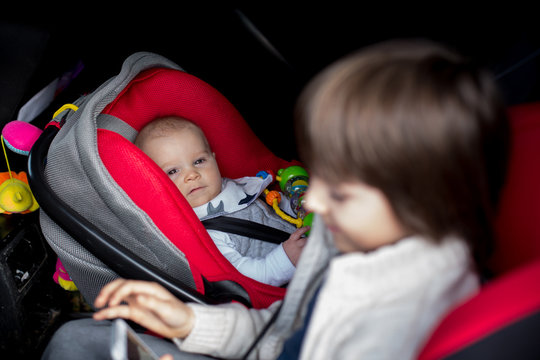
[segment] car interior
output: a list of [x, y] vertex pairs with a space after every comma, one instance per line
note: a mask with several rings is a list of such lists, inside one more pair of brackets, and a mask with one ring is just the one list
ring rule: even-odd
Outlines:
[[[512, 133], [512, 150], [507, 183], [503, 192], [496, 224], [497, 247], [492, 260], [494, 277], [479, 294], [447, 315], [427, 340], [419, 359], [539, 358], [540, 348], [536, 339], [540, 326], [540, 227], [537, 219], [540, 209], [540, 37], [532, 8], [509, 8], [510, 4], [475, 9], [451, 4], [418, 6], [401, 4], [394, 7], [336, 3], [315, 5], [307, 2], [258, 4], [223, 1], [212, 5], [156, 3], [149, 6], [113, 9], [97, 8], [97, 4], [75, 4], [68, 8], [50, 4], [40, 4], [27, 11], [22, 8], [0, 14], [0, 123], [2, 127], [14, 120], [23, 120], [43, 129], [59, 108], [94, 90], [118, 73], [125, 59], [136, 52], [147, 51], [164, 56], [182, 67], [185, 71], [210, 84], [233, 104], [259, 139], [278, 157], [287, 161], [298, 161], [293, 122], [296, 99], [310, 78], [335, 60], [367, 45], [393, 38], [425, 38], [448, 44], [493, 72], [508, 107]], [[38, 359], [55, 330], [67, 320], [88, 316], [92, 309], [81, 294], [64, 290], [53, 281], [57, 255], [44, 238], [39, 221], [39, 210], [30, 213], [0, 214], [0, 354], [27, 359]], [[28, 155], [7, 151], [0, 171], [28, 172]]]

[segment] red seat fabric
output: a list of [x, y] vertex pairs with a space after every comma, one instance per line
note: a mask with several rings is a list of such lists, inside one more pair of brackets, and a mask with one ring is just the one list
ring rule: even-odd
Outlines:
[[[531, 324], [538, 328], [540, 320], [540, 230], [540, 218], [540, 102], [510, 107], [509, 112], [512, 144], [507, 181], [503, 190], [498, 215], [495, 226], [496, 234], [496, 250], [491, 261], [495, 276], [478, 294], [448, 313], [432, 334], [419, 356], [420, 360], [442, 359], [505, 358], [509, 353], [521, 357], [515, 349], [525, 350], [532, 355], [540, 353], [540, 342], [536, 341], [537, 333], [530, 333]], [[490, 337], [496, 340], [491, 342], [487, 341]], [[504, 353], [497, 349], [507, 349]], [[512, 331], [503, 332], [512, 327]], [[510, 333], [514, 334], [510, 340]]]
[[501, 195], [500, 208], [496, 224], [497, 242], [496, 251], [492, 260], [492, 266], [496, 273], [503, 273], [540, 257], [540, 229], [538, 225], [540, 213], [540, 102], [514, 106], [509, 109], [509, 113], [512, 136], [511, 154], [506, 185]]
[[[540, 311], [540, 260], [528, 264], [484, 286], [480, 293], [451, 312], [439, 325], [419, 357], [420, 360], [442, 359], [458, 352], [518, 321], [528, 316], [534, 315]], [[531, 334], [523, 334], [524, 337], [531, 336]], [[507, 347], [513, 346], [510, 344], [503, 344]]]

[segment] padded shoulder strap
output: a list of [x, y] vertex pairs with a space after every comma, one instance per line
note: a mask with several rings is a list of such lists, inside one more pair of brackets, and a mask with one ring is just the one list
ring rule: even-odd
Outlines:
[[272, 243], [279, 244], [287, 240], [290, 236], [290, 234], [286, 232], [269, 226], [243, 219], [222, 216], [219, 217], [203, 220], [202, 223], [205, 228], [209, 230], [216, 230], [231, 233]]

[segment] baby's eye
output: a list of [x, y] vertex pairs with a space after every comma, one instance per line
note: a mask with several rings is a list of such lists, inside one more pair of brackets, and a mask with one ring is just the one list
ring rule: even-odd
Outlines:
[[202, 164], [207, 160], [204, 158], [199, 158], [201, 159], [197, 159], [194, 163], [194, 165], [198, 165]]
[[179, 170], [177, 169], [172, 169], [168, 171], [167, 170], [167, 175], [171, 176], [179, 172]]

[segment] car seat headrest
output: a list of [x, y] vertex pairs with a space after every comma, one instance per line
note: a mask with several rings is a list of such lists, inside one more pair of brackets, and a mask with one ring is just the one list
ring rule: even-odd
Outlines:
[[119, 119], [114, 126], [123, 128], [118, 132], [133, 142], [133, 131], [138, 132], [148, 123], [157, 118], [167, 116], [177, 116], [185, 118], [197, 124], [204, 132], [212, 149], [215, 153], [222, 175], [231, 178], [246, 176], [254, 176], [259, 170], [278, 169], [286, 165], [269, 150], [255, 134], [234, 106], [217, 90], [197, 77], [180, 70], [165, 68], [153, 68], [144, 71], [137, 75], [102, 112], [101, 117], [107, 116]]

